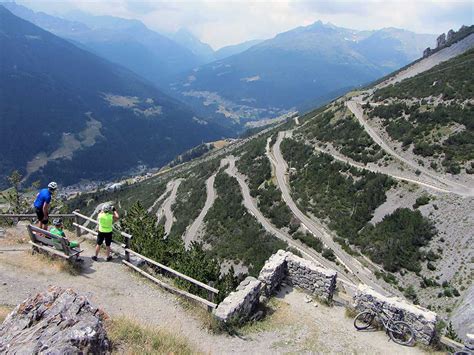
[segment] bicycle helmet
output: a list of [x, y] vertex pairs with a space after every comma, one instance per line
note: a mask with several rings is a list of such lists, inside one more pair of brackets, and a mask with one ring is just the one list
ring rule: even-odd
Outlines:
[[60, 218], [55, 218], [53, 221], [53, 225], [55, 226], [59, 226], [63, 224], [62, 221], [62, 219]]
[[102, 208], [102, 211], [106, 213], [108, 213], [112, 211], [113, 210], [113, 206], [109, 204], [104, 204]]
[[51, 182], [48, 184], [48, 188], [52, 190], [56, 190], [57, 188], [57, 183], [55, 182]]

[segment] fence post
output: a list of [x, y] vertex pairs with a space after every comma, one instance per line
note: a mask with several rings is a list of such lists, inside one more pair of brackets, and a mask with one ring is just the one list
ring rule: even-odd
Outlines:
[[[125, 249], [128, 249], [130, 248], [130, 239], [129, 237], [125, 237]], [[130, 253], [126, 250], [125, 251], [125, 259], [128, 263], [130, 260]]]
[[[212, 291], [208, 291], [208, 299], [209, 301], [214, 303], [214, 293]], [[214, 282], [210, 281], [209, 283], [208, 281], [208, 286], [213, 287], [214, 287]], [[208, 312], [212, 312], [213, 308], [210, 306], [208, 306]]]
[[[81, 236], [81, 229], [77, 226], [75, 226], [76, 232], [76, 237], [79, 239]], [[78, 216], [74, 214], [74, 220], [77, 225], [79, 225], [79, 218]], [[76, 210], [74, 211], [79, 213], [79, 210]]]

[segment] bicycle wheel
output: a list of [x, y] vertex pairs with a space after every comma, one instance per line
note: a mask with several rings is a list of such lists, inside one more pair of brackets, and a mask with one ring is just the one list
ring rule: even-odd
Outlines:
[[363, 311], [356, 316], [354, 320], [354, 325], [357, 330], [365, 330], [369, 328], [372, 324], [375, 316], [372, 312], [368, 311]]
[[389, 335], [392, 340], [396, 343], [400, 345], [411, 345], [415, 337], [414, 333], [410, 326], [406, 322], [398, 321], [391, 324], [388, 330]]

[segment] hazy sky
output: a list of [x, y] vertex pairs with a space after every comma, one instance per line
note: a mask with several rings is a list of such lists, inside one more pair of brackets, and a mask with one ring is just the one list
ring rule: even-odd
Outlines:
[[398, 27], [421, 33], [442, 33], [452, 28], [457, 29], [463, 24], [469, 25], [474, 23], [474, 1], [418, 1], [414, 0], [384, 1], [368, 0], [364, 1], [352, 0], [340, 1], [276, 0], [271, 1], [251, 0], [177, 0], [173, 1], [153, 0], [64, 0], [60, 1], [40, 0], [17, 0], [17, 2], [33, 9], [55, 14], [60, 14], [71, 10], [78, 9], [97, 15], [108, 15], [139, 19], [152, 29], [164, 32], [173, 32], [184, 26], [202, 40], [216, 49], [225, 45], [238, 43], [252, 39], [263, 39], [272, 37], [276, 34], [299, 26], [308, 25], [319, 19], [343, 27], [358, 29], [377, 29], [385, 27]]

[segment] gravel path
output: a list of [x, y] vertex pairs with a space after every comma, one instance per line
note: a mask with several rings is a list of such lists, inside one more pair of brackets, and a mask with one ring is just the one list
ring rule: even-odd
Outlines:
[[355, 288], [353, 281], [342, 272], [342, 268], [332, 263], [310, 248], [300, 242], [293, 239], [290, 235], [275, 227], [262, 213], [257, 206], [256, 202], [252, 197], [248, 186], [243, 175], [239, 173], [235, 165], [235, 157], [231, 155], [222, 160], [230, 165], [228, 167], [225, 171], [228, 175], [236, 179], [240, 186], [243, 198], [243, 203], [251, 215], [253, 215], [264, 228], [268, 232], [287, 243], [290, 246], [300, 251], [303, 257], [327, 268], [337, 270], [339, 280], [343, 280], [347, 286], [347, 284], [351, 285]]
[[420, 353], [420, 349], [400, 347], [388, 341], [388, 337], [383, 332], [369, 333], [356, 332], [352, 325], [352, 320], [344, 316], [344, 309], [339, 307], [329, 308], [321, 305], [314, 307], [313, 303], [306, 303], [304, 294], [294, 291], [280, 294], [277, 309], [270, 319], [251, 328], [255, 329], [237, 336], [211, 334], [205, 327], [202, 315], [175, 296], [156, 287], [121, 264], [119, 260], [108, 263], [102, 260], [93, 264], [88, 255], [92, 255], [92, 246], [85, 242], [85, 264], [80, 275], [74, 276], [60, 269], [43, 257], [33, 256], [26, 251], [29, 247], [25, 244], [9, 244], [0, 239], [0, 304], [15, 305], [51, 285], [73, 288], [87, 295], [93, 303], [103, 308], [111, 317], [125, 315], [146, 324], [157, 326], [189, 340], [196, 351], [215, 354], [225, 354], [229, 353], [246, 354], [251, 353], [266, 354], [285, 353], [297, 351], [333, 353], [408, 353], [412, 354]]

